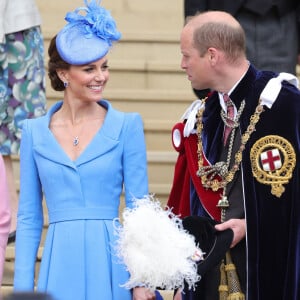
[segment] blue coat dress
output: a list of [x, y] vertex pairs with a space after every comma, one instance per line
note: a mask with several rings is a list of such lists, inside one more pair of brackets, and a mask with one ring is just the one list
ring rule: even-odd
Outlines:
[[44, 249], [37, 284], [37, 289], [51, 294], [55, 300], [122, 300], [131, 299], [131, 292], [120, 286], [127, 281], [129, 274], [114, 254], [115, 228], [119, 223], [114, 219], [118, 217], [120, 198], [124, 186], [126, 205], [130, 207], [134, 197], [140, 198], [148, 193], [148, 185], [146, 151], [142, 119], [138, 113], [125, 113], [114, 110], [109, 102], [103, 100], [98, 103], [107, 108], [107, 114], [102, 127], [81, 155], [74, 162], [69, 158], [56, 140], [49, 128], [49, 124], [52, 114], [59, 109], [63, 102], [59, 102], [51, 107], [46, 115], [37, 119], [26, 120], [23, 127], [20, 158], [21, 164], [21, 181], [17, 231], [14, 287], [17, 291], [34, 289], [34, 275], [36, 256], [40, 244], [43, 225], [43, 217], [42, 200], [44, 195], [49, 218], [49, 227], [44, 245]]

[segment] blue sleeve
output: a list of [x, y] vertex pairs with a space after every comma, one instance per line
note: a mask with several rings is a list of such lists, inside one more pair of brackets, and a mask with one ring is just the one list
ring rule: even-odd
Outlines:
[[29, 123], [26, 119], [22, 131], [20, 154], [20, 191], [16, 239], [15, 254], [15, 262], [14, 289], [21, 291], [33, 290], [34, 286], [35, 263], [40, 242], [43, 224], [42, 192], [37, 167], [35, 163], [32, 137], [29, 128]]
[[126, 206], [132, 207], [132, 202], [133, 198], [141, 198], [148, 195], [148, 183], [147, 164], [147, 160], [145, 140], [143, 124], [142, 120], [140, 115], [136, 113], [126, 114], [125, 131], [124, 149], [123, 160], [124, 178], [124, 182], [125, 196]]

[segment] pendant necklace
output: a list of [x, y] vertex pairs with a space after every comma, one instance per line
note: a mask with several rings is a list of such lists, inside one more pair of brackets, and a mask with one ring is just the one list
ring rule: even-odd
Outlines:
[[75, 136], [73, 142], [73, 146], [77, 146], [79, 143], [79, 137], [77, 136]]
[[[73, 143], [72, 143], [74, 147], [78, 146], [80, 142], [80, 138], [79, 137], [81, 134], [84, 128], [85, 123], [83, 123], [81, 127], [81, 129], [79, 133], [80, 134], [75, 135], [75, 137], [72, 133], [73, 139]], [[87, 122], [103, 120], [103, 118], [97, 118], [93, 119], [86, 121]]]
[[80, 141], [79, 135], [80, 136], [83, 130], [84, 126], [84, 123], [81, 127], [81, 128], [80, 132], [76, 135], [72, 134], [73, 138], [73, 139], [72, 143], [74, 147], [78, 146]]
[[79, 134], [74, 136], [73, 137], [73, 145], [74, 147], [78, 146], [79, 142], [80, 142], [79, 135], [82, 133], [83, 129], [84, 126], [82, 126]]

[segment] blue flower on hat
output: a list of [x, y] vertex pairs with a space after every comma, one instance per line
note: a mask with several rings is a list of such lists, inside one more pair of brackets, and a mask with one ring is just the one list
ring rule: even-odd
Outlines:
[[[113, 41], [119, 40], [121, 36], [120, 32], [117, 31], [116, 24], [109, 11], [99, 5], [100, 1], [93, 0], [89, 2], [85, 0], [86, 7], [81, 7], [77, 8], [74, 12], [70, 12], [66, 14], [65, 20], [69, 22], [70, 24], [79, 22], [84, 24], [84, 29], [86, 33], [85, 36], [88, 38], [94, 34], [101, 38], [105, 40], [111, 45]], [[78, 13], [81, 11], [85, 11], [86, 15], [84, 16]]]
[[56, 40], [57, 49], [62, 59], [71, 64], [77, 65], [86, 64], [97, 60], [106, 55], [113, 42], [117, 41], [121, 38], [121, 34], [117, 29], [115, 21], [108, 10], [100, 6], [100, 0], [84, 0], [86, 7], [79, 7], [72, 12], [68, 12], [65, 17], [65, 19], [68, 23], [58, 34]]

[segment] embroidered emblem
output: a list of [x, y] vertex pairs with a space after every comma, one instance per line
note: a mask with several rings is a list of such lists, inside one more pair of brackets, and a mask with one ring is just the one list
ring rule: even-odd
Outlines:
[[279, 151], [276, 147], [276, 149], [272, 149], [261, 153], [260, 157], [262, 165], [263, 170], [266, 171], [274, 171], [281, 168], [282, 167], [282, 163]]
[[258, 140], [252, 147], [250, 152], [250, 156], [252, 168], [252, 172], [255, 178], [261, 183], [271, 185], [271, 193], [279, 198], [285, 190], [283, 185], [288, 183], [292, 175], [292, 173], [296, 163], [296, 154], [291, 144], [285, 139], [279, 136], [273, 135], [269, 135]]

